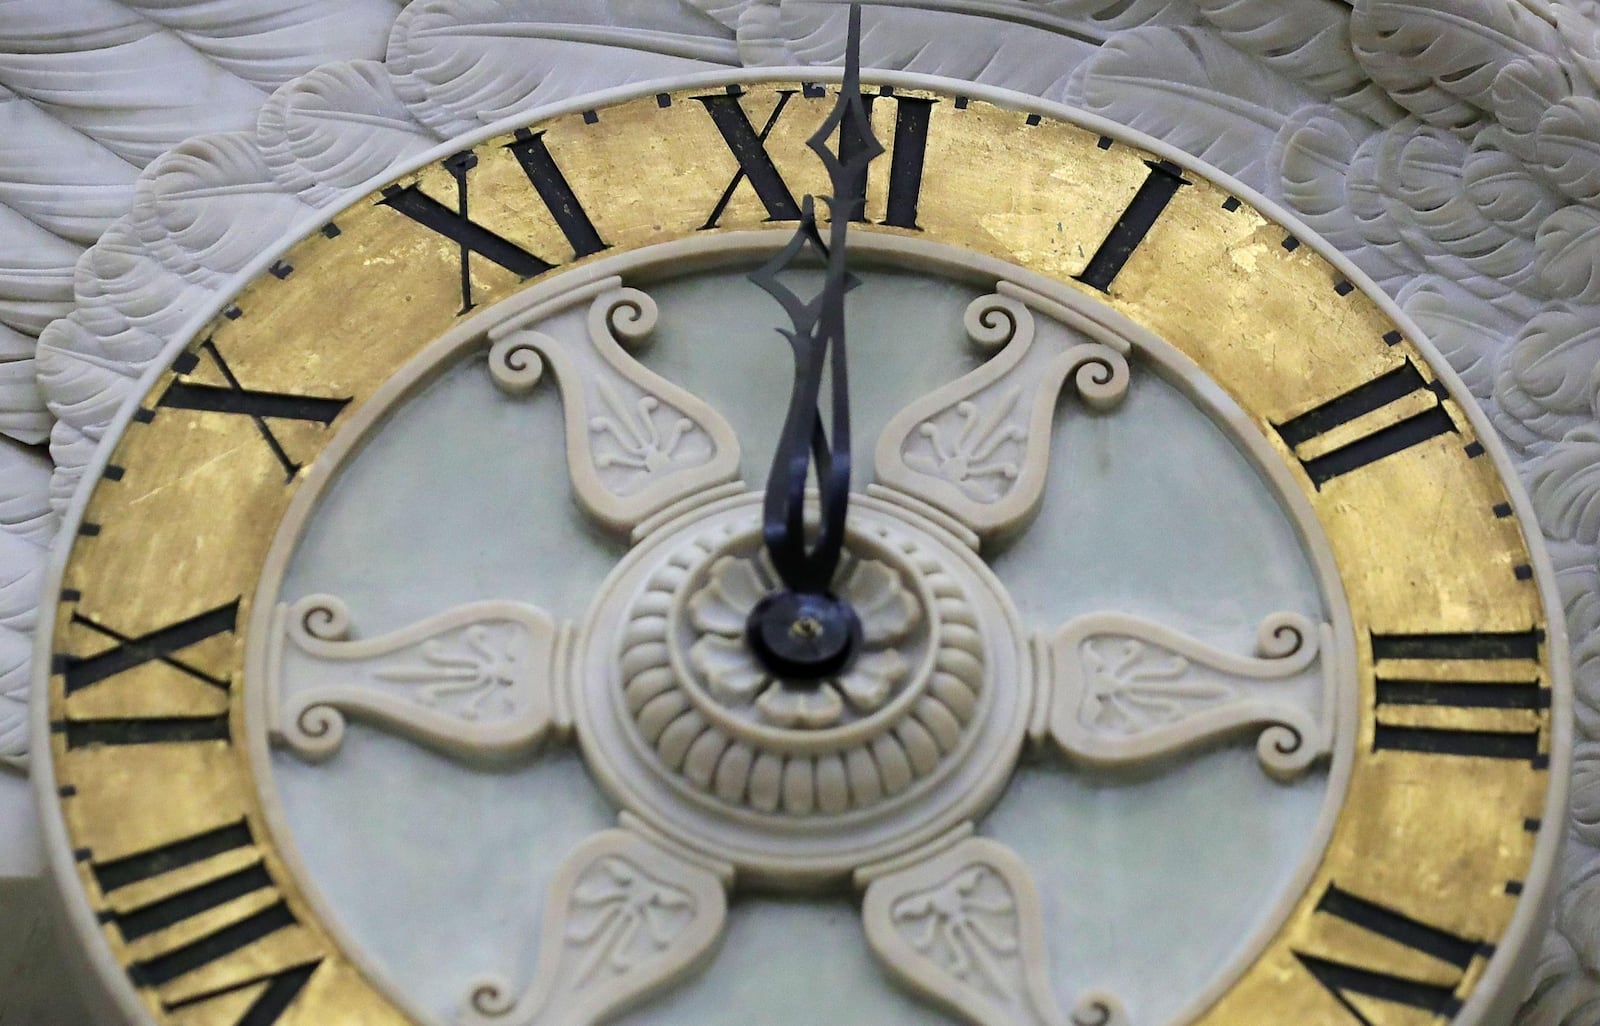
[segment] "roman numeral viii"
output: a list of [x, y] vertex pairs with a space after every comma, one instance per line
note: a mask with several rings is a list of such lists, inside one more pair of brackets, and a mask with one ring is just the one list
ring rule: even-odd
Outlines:
[[[473, 253], [526, 279], [550, 271], [559, 263], [535, 254], [470, 219], [469, 173], [478, 165], [478, 156], [471, 151], [464, 151], [444, 160], [443, 165], [455, 181], [456, 193], [454, 209], [423, 193], [417, 185], [385, 188], [380, 202], [455, 243], [459, 249], [463, 314], [474, 308], [471, 274], [471, 258]], [[506, 146], [518, 162], [527, 179], [579, 259], [609, 248], [545, 143], [545, 134], [519, 130], [513, 143]]]
[[292, 480], [302, 465], [290, 456], [268, 420], [296, 420], [328, 426], [351, 400], [252, 390], [243, 387], [213, 342], [209, 339], [200, 344], [199, 353], [185, 352], [174, 361], [173, 370], [180, 375], [189, 375], [201, 364], [200, 354], [204, 354], [226, 382], [226, 387], [174, 380], [157, 401], [157, 407], [219, 413], [249, 418], [284, 470], [286, 480]]
[[1540, 750], [1543, 712], [1550, 704], [1550, 692], [1540, 683], [1539, 654], [1541, 633], [1529, 632], [1440, 634], [1373, 634], [1371, 639], [1376, 678], [1376, 719], [1374, 750], [1413, 752], [1432, 755], [1526, 761], [1540, 769], [1548, 762]]
[[1458, 431], [1442, 401], [1448, 396], [1441, 382], [1425, 380], [1409, 359], [1399, 367], [1274, 427], [1319, 490], [1328, 482], [1435, 437]]
[[1366, 967], [1295, 951], [1296, 958], [1351, 1016], [1351, 1021], [1366, 1026], [1376, 1026], [1357, 999], [1364, 998], [1408, 1006], [1449, 1019], [1462, 1007], [1454, 993], [1476, 957], [1493, 953], [1488, 946], [1425, 923], [1330, 885], [1317, 907], [1318, 914], [1333, 917], [1441, 963], [1439, 970], [1431, 979], [1376, 968]]
[[[105, 898], [100, 920], [115, 927], [130, 950], [130, 976], [137, 986], [153, 989], [168, 1012], [213, 1003], [233, 1010], [225, 1021], [236, 1026], [270, 1026], [283, 1018], [319, 966], [315, 957], [274, 955], [261, 948], [239, 957], [256, 943], [297, 927], [296, 920], [266, 871], [247, 823], [240, 821], [119, 859], [88, 864]], [[207, 985], [200, 989], [185, 985], [185, 977], [205, 969]], [[245, 991], [255, 992], [242, 1007], [235, 996]]]
[[[759, 130], [752, 123], [739, 94], [717, 94], [694, 97], [706, 109], [738, 167], [701, 228], [707, 230], [717, 227], [740, 186], [747, 182], [765, 209], [768, 221], [798, 220], [801, 215], [799, 203], [767, 149], [767, 142], [799, 90], [779, 90], [778, 100]], [[869, 117], [879, 100], [893, 100], [896, 111], [884, 225], [916, 230], [928, 138], [933, 110], [938, 101], [926, 98], [870, 95], [864, 97]], [[850, 212], [851, 220], [865, 220], [865, 199], [861, 207]], [[866, 182], [857, 183], [857, 193], [864, 198], [867, 194]], [[846, 135], [846, 147], [854, 141]]]
[[70, 622], [114, 643], [92, 656], [57, 655], [52, 668], [61, 676], [67, 698], [141, 668], [158, 664], [221, 693], [213, 709], [196, 715], [176, 717], [169, 714], [93, 720], [69, 720], [56, 724], [57, 731], [64, 734], [67, 749], [72, 750], [99, 745], [163, 744], [228, 740], [230, 735], [226, 709], [231, 681], [209, 672], [185, 656], [185, 650], [211, 638], [235, 632], [239, 605], [238, 599], [152, 631], [134, 636], [74, 611]]

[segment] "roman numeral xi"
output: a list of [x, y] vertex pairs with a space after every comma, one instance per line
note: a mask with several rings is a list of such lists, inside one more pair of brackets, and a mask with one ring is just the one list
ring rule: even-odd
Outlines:
[[[423, 193], [417, 185], [385, 188], [381, 203], [453, 242], [459, 247], [463, 314], [474, 308], [471, 274], [471, 258], [473, 253], [526, 279], [552, 270], [558, 263], [533, 253], [470, 219], [469, 173], [479, 163], [476, 153], [464, 151], [442, 162], [456, 183], [456, 203], [454, 209]], [[514, 155], [529, 182], [574, 251], [574, 260], [609, 249], [546, 145], [544, 134], [520, 130], [506, 149]]]

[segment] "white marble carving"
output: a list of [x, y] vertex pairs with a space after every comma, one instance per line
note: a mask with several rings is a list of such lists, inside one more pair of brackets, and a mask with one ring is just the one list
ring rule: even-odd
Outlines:
[[969, 731], [993, 703], [986, 699], [985, 643], [972, 602], [971, 585], [939, 550], [887, 518], [870, 514], [854, 520], [835, 590], [851, 602], [863, 624], [860, 652], [837, 676], [819, 681], [788, 681], [768, 671], [745, 641], [747, 615], [778, 581], [761, 548], [759, 525], [753, 518], [728, 519], [719, 529], [692, 532], [661, 547], [654, 569], [631, 604], [619, 647], [622, 694], [635, 736], [654, 751], [658, 769], [734, 811], [770, 816], [829, 817], [863, 809], [885, 810], [916, 784], [950, 768], [947, 763], [967, 749]]
[[876, 456], [877, 480], [937, 506], [982, 537], [992, 538], [1024, 528], [1039, 508], [1049, 467], [1051, 430], [1059, 393], [1069, 378], [1082, 400], [1093, 410], [1111, 410], [1121, 401], [1128, 387], [1127, 341], [1078, 313], [1049, 303], [1053, 316], [1040, 321], [1027, 305], [1042, 299], [1013, 285], [1003, 293], [980, 298], [967, 311], [965, 326], [975, 345], [997, 352], [974, 371], [906, 407], [892, 419], [879, 440]]
[[276, 615], [267, 680], [276, 692], [269, 706], [278, 718], [271, 728], [273, 737], [303, 758], [321, 761], [333, 756], [342, 744], [349, 716], [375, 722], [427, 744], [471, 758], [496, 760], [529, 752], [568, 723], [563, 696], [570, 629], [536, 608], [509, 602], [476, 602], [387, 635], [369, 639], [352, 639], [351, 611], [336, 597], [318, 595], [280, 608]]
[[[1253, 657], [1225, 652], [1161, 626], [1126, 614], [1108, 613], [1079, 617], [1037, 640], [1050, 671], [1048, 734], [1068, 758], [1101, 765], [1135, 764], [1249, 729], [1261, 729], [1256, 750], [1264, 769], [1275, 777], [1291, 779], [1331, 752], [1333, 704], [1337, 671], [1328, 642], [1332, 629], [1297, 614], [1279, 614], [1261, 623]], [[1320, 656], [1324, 658], [1321, 675], [1306, 673]]]
[[[1102, 41], [1147, 24], [1191, 26], [1228, 44], [1220, 49], [1180, 35], [1118, 53], [1117, 74], [1129, 81], [1164, 81], [1170, 61], [1192, 42], [1205, 75], [1185, 120], [1140, 125], [1200, 149], [1214, 117], [1239, 127], [1239, 103], [1277, 112], [1280, 81], [1238, 71], [1259, 62], [1327, 106], [1301, 108], [1283, 118], [1265, 162], [1254, 148], [1209, 151], [1214, 163], [1287, 202], [1393, 292], [1418, 284], [1421, 307], [1408, 306], [1487, 405], [1507, 438], [1527, 456], [1542, 457], [1587, 444], [1569, 433], [1596, 424], [1590, 360], [1547, 331], [1522, 333], [1526, 310], [1562, 309], [1583, 325], [1600, 321], [1593, 298], [1568, 305], [1540, 279], [1498, 291], [1459, 271], [1464, 236], [1447, 223], [1425, 224], [1409, 206], [1385, 207], [1390, 171], [1375, 158], [1382, 135], [1416, 131], [1395, 113], [1403, 108], [1471, 143], [1465, 164], [1440, 169], [1491, 220], [1538, 242], [1556, 286], [1570, 291], [1585, 279], [1557, 258], [1582, 210], [1535, 231], [1559, 211], [1594, 202], [1582, 159], [1600, 136], [1590, 99], [1600, 90], [1600, 10], [1589, 0], [1433, 2], [1193, 0], [1010, 2], [1003, 0], [907, 0], [870, 11], [899, 17], [868, 34], [867, 65], [950, 73], [1056, 98], [1083, 100], [1084, 59]], [[294, 5], [257, 0], [198, 5], [111, 2], [71, 7], [34, 1], [9, 4], [0, 25], [0, 84], [19, 99], [18, 131], [0, 132], [0, 180], [16, 182], [29, 152], [59, 153], [64, 140], [93, 139], [82, 160], [56, 162], [50, 189], [90, 216], [68, 234], [28, 219], [53, 216], [0, 197], [0, 358], [31, 362], [34, 334], [73, 305], [72, 321], [57, 322], [39, 370], [49, 416], [25, 387], [0, 388], [0, 430], [33, 441], [50, 429], [57, 474], [51, 495], [63, 507], [113, 412], [163, 339], [151, 318], [191, 308], [195, 300], [137, 239], [107, 235], [72, 275], [77, 250], [118, 210], [136, 169], [196, 132], [248, 129], [267, 90], [321, 60], [372, 57], [394, 5], [387, 0]], [[432, 17], [398, 25], [389, 42], [391, 83], [403, 75], [408, 107], [452, 126], [478, 124], [477, 111], [506, 111], [534, 96], [522, 76], [540, 79], [542, 103], [597, 84], [598, 68], [626, 75], [629, 53], [644, 49], [624, 32], [586, 44], [594, 60], [566, 61], [567, 47], [532, 72], [526, 55], [439, 30], [469, 20], [467, 4], [412, 3]], [[731, 34], [745, 63], [830, 62], [842, 52], [842, 13], [822, 0], [694, 0]], [[1600, 958], [1586, 940], [1594, 921], [1575, 883], [1524, 1020], [1542, 1026], [1589, 1026], [1600, 998]], [[1594, 704], [1600, 661], [1582, 656], [1594, 630], [1588, 589], [1572, 587], [1567, 600], [1584, 701]], [[1573, 384], [1555, 406], [1524, 390], [1505, 354], [1548, 359], [1547, 379]], [[1569, 579], [1592, 578], [1600, 550], [1546, 518]], [[458, 103], [412, 66], [447, 67], [471, 66], [482, 89]], [[397, 160], [431, 130], [416, 121], [371, 144], [365, 160]], [[308, 169], [339, 145], [342, 132], [324, 132], [294, 159]], [[1570, 862], [1592, 861], [1595, 848], [1584, 840]], [[84, 181], [63, 182], [65, 166], [85, 171]], [[306, 185], [269, 159], [275, 175]], [[58, 33], [63, 16], [84, 31]], [[943, 49], [937, 40], [981, 43]], [[1117, 101], [1107, 87], [1099, 111]], [[155, 65], [164, 75], [133, 74]]]
[[0, 765], [26, 769], [29, 745], [28, 690], [31, 682], [32, 630], [35, 622], [45, 564], [46, 549], [55, 530], [43, 489], [49, 474], [48, 462], [37, 452], [0, 439]]
[[867, 872], [862, 912], [867, 941], [890, 974], [909, 989], [977, 1026], [1123, 1026], [1127, 1018], [1115, 996], [1099, 993], [1086, 996], [1069, 1020], [1058, 1007], [1050, 983], [1039, 899], [1025, 863], [1007, 847], [989, 839], [967, 837], [907, 866]]
[[896, 569], [880, 560], [860, 558], [840, 567], [833, 590], [857, 612], [862, 626], [862, 651], [852, 663], [834, 676], [800, 687], [771, 675], [745, 643], [748, 616], [760, 600], [780, 584], [762, 557], [724, 555], [715, 559], [703, 584], [688, 601], [690, 622], [700, 637], [690, 646], [688, 662], [712, 696], [729, 708], [751, 707], [760, 723], [781, 728], [824, 729], [877, 713], [899, 692], [913, 665], [902, 651], [913, 630], [926, 615], [919, 600]]
[[696, 972], [714, 953], [726, 919], [725, 889], [732, 876], [728, 868], [676, 850], [635, 831], [620, 829], [595, 834], [568, 857], [550, 884], [542, 927], [537, 976], [530, 988], [518, 995], [506, 981], [488, 978], [473, 982], [459, 1026], [596, 1026]]
[[399, 5], [390, 0], [229, 0], [206, 4], [80, 0], [69, 4], [21, 0], [8, 4], [0, 26], [0, 332], [14, 346], [0, 345], [0, 385], [0, 432], [30, 443], [49, 437], [53, 418], [39, 392], [21, 385], [32, 373], [36, 339], [50, 321], [72, 312], [75, 262], [132, 203], [139, 173], [167, 151], [200, 133], [250, 129], [270, 91], [328, 62], [380, 57]]
[[532, 330], [520, 319], [493, 330], [489, 367], [496, 383], [510, 394], [525, 394], [538, 385], [548, 361], [561, 390], [570, 478], [579, 501], [587, 513], [609, 528], [625, 533], [658, 512], [682, 500], [735, 480], [739, 473], [740, 447], [730, 425], [709, 405], [646, 368], [624, 350], [645, 344], [659, 314], [651, 297], [638, 289], [622, 288], [613, 280], [599, 291], [580, 325], [541, 321], [541, 330]]
[[589, 0], [549, 0], [533, 5], [504, 0], [419, 0], [408, 5], [391, 32], [387, 63], [397, 91], [419, 122], [443, 137], [459, 135], [511, 115], [579, 95], [621, 85], [738, 64], [738, 49], [731, 30], [684, 0], [661, 0], [653, 3], [597, 4]]

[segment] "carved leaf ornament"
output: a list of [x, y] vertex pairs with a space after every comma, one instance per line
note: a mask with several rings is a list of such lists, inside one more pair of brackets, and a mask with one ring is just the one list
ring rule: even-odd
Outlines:
[[[843, 51], [843, 6], [824, 0], [681, 0], [646, 5], [574, 0], [533, 6], [501, 0], [271, 0], [235, 0], [197, 5], [106, 0], [73, 5], [74, 32], [61, 33], [58, 2], [13, 0], [0, 20], [0, 435], [0, 509], [23, 512], [0, 517], [0, 759], [26, 759], [22, 684], [34, 588], [49, 530], [41, 511], [65, 506], [108, 423], [189, 309], [232, 287], [240, 262], [315, 221], [361, 180], [397, 167], [424, 147], [501, 117], [597, 88], [715, 66], [837, 63]], [[1524, 466], [1565, 590], [1581, 700], [1577, 809], [1593, 805], [1600, 699], [1594, 465], [1600, 403], [1592, 328], [1600, 317], [1600, 8], [1588, 0], [1282, 0], [1029, 0], [884, 1], [868, 7], [866, 66], [956, 75], [1079, 105], [1186, 148], [1290, 207], [1393, 294], [1455, 365]], [[1522, 1022], [1544, 1026], [1591, 1026], [1600, 1005], [1600, 953], [1593, 943], [1600, 876], [1592, 872], [1597, 840], [1580, 822], [1565, 892]], [[960, 455], [991, 484], [1005, 482], [1005, 458], [972, 406], [979, 438], [939, 424], [940, 458]], [[47, 442], [56, 471], [47, 485], [34, 446]]]

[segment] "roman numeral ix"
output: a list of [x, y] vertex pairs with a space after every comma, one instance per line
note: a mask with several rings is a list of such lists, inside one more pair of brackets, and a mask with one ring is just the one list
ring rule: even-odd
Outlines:
[[1296, 958], [1361, 1026], [1375, 1026], [1352, 1000], [1352, 996], [1364, 996], [1417, 1008], [1448, 1019], [1462, 1007], [1454, 992], [1476, 956], [1490, 954], [1491, 948], [1419, 921], [1330, 885], [1317, 907], [1317, 912], [1339, 919], [1455, 968], [1455, 982], [1447, 986], [1373, 968], [1361, 967], [1296, 951]]
[[[748, 182], [765, 208], [768, 221], [798, 220], [801, 215], [799, 204], [765, 145], [799, 90], [780, 90], [777, 103], [758, 131], [746, 112], [739, 94], [717, 94], [695, 97], [706, 109], [738, 166], [701, 229], [716, 229], [741, 184]], [[936, 100], [912, 97], [869, 95], [863, 97], [870, 117], [876, 101], [890, 99], [897, 105], [884, 225], [916, 231], [929, 130]], [[851, 220], [864, 221], [867, 189], [863, 181], [857, 187], [863, 204], [850, 212]], [[858, 142], [847, 137], [841, 159], [849, 160], [849, 148]]]
[[[1425, 380], [1409, 359], [1400, 366], [1309, 411], [1274, 426], [1318, 489], [1328, 482], [1435, 437], [1457, 432], [1456, 425], [1441, 402], [1448, 396], [1441, 382]], [[1328, 447], [1317, 444], [1335, 430], [1390, 407], [1396, 416], [1391, 422]]]
[[[1406, 751], [1433, 755], [1526, 761], [1540, 769], [1548, 758], [1540, 753], [1540, 712], [1550, 705], [1550, 691], [1541, 685], [1538, 663], [1541, 633], [1533, 630], [1523, 632], [1442, 634], [1372, 634], [1372, 650], [1376, 671], [1376, 714], [1374, 750]], [[1426, 717], [1438, 710], [1455, 711], [1449, 726], [1428, 726]], [[1504, 667], [1504, 662], [1527, 664], [1523, 667]]]
[[[208, 339], [198, 347], [210, 360], [228, 384], [224, 387], [174, 380], [156, 403], [157, 407], [201, 411], [249, 417], [285, 472], [285, 480], [292, 480], [302, 465], [292, 459], [267, 421], [271, 419], [294, 420], [329, 425], [350, 402], [350, 398], [331, 398], [251, 390], [242, 386], [212, 340]], [[193, 352], [185, 352], [174, 361], [173, 368], [178, 375], [188, 375], [199, 366], [200, 356]]]
[[[74, 611], [71, 622], [115, 641], [114, 646], [87, 658], [65, 654], [56, 656], [53, 669], [62, 676], [65, 693], [68, 697], [147, 664], [160, 663], [213, 688], [228, 692], [231, 682], [206, 672], [183, 658], [182, 651], [209, 638], [236, 631], [239, 599], [139, 636], [131, 636]], [[57, 725], [69, 750], [98, 745], [157, 744], [228, 740], [229, 734], [228, 715], [221, 714], [190, 717], [125, 718], [102, 720], [69, 720]]]
[[[221, 965], [252, 944], [296, 925], [296, 921], [265, 869], [248, 825], [241, 821], [169, 843], [158, 848], [111, 861], [90, 863], [90, 868], [105, 898], [101, 921], [115, 926], [134, 954], [129, 973], [136, 985], [155, 989], [159, 998], [163, 987], [201, 969]], [[268, 1026], [279, 1021], [308, 983], [319, 963], [295, 964], [265, 972], [241, 958], [238, 971], [246, 977], [216, 990], [161, 1003], [170, 1011], [201, 1004], [250, 988], [265, 987], [233, 1022], [237, 1026]], [[206, 926], [197, 938], [185, 925], [204, 921]]]
[[[476, 254], [526, 279], [552, 270], [558, 263], [535, 254], [470, 219], [469, 173], [478, 165], [478, 156], [470, 150], [448, 157], [442, 164], [456, 183], [456, 204], [454, 210], [422, 192], [417, 185], [385, 188], [381, 202], [459, 246], [463, 314], [474, 308], [471, 274], [471, 255]], [[543, 132], [517, 131], [514, 142], [507, 146], [573, 250], [575, 260], [609, 248], [550, 152]]]

